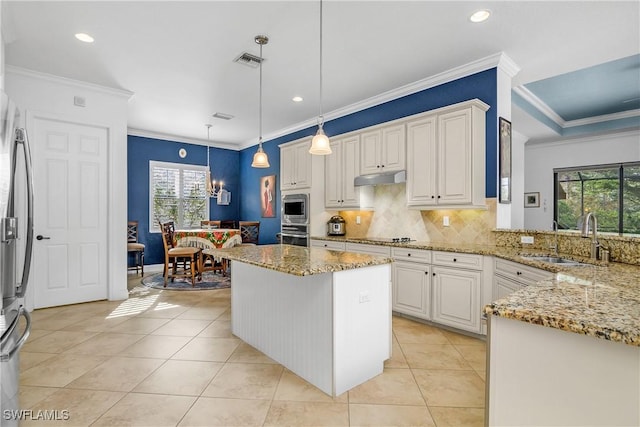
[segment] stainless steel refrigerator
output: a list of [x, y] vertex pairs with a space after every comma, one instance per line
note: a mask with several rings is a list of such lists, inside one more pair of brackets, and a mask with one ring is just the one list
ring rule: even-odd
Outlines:
[[[0, 92], [1, 103], [0, 146], [0, 289], [2, 300], [2, 309], [0, 313], [0, 330], [1, 334], [0, 357], [0, 380], [1, 385], [0, 406], [0, 423], [3, 427], [17, 425], [20, 417], [18, 397], [19, 383], [19, 352], [29, 335], [31, 324], [30, 316], [23, 303], [30, 272], [33, 238], [33, 190], [30, 152], [25, 130], [17, 127], [19, 117], [19, 113], [14, 103], [4, 93]], [[24, 247], [24, 257], [21, 256]], [[23, 316], [25, 321], [20, 321]]]

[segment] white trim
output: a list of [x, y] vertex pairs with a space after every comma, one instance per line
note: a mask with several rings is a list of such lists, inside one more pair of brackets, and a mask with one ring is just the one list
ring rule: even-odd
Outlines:
[[208, 141], [203, 139], [191, 138], [177, 135], [134, 128], [129, 127], [127, 130], [127, 135], [149, 138], [163, 140], [173, 142], [185, 143], [204, 146], [208, 146], [212, 148], [220, 148], [234, 150], [238, 151], [239, 150], [237, 145], [230, 143], [210, 140]]
[[134, 93], [124, 89], [114, 88], [63, 77], [27, 69], [10, 65], [5, 65], [5, 72], [29, 77], [39, 79], [53, 83], [85, 89], [110, 95], [120, 96], [128, 99], [135, 94]]
[[578, 142], [582, 143], [604, 141], [610, 141], [613, 134], [617, 137], [636, 136], [640, 137], [640, 131], [636, 129], [632, 130], [614, 131], [596, 135], [590, 135], [585, 137], [584, 135], [577, 135], [570, 137], [557, 140], [542, 141], [528, 142], [526, 144], [526, 150], [539, 149], [547, 149], [554, 146], [558, 146], [568, 144], [572, 144]]

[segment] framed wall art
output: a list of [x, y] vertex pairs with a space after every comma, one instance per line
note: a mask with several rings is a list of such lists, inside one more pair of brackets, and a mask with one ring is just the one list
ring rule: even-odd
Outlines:
[[512, 170], [511, 165], [512, 161], [511, 150], [511, 122], [501, 117], [499, 119], [499, 199], [499, 203], [511, 203], [511, 178]]
[[260, 178], [260, 192], [259, 192], [261, 200], [261, 213], [263, 218], [271, 218], [276, 217], [276, 200], [276, 187], [275, 189], [276, 181], [276, 175], [270, 175], [268, 176], [264, 176]]
[[524, 207], [526, 208], [539, 207], [540, 205], [539, 196], [540, 198], [540, 193], [538, 192], [532, 192], [528, 193], [524, 193]]

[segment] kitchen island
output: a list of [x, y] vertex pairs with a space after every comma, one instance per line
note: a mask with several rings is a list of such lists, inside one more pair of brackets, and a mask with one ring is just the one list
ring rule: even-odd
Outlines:
[[331, 396], [337, 396], [381, 373], [385, 362], [391, 355], [391, 316], [390, 283], [392, 258], [286, 245], [269, 245], [249, 246], [244, 245], [219, 251], [226, 258], [232, 260], [231, 279], [232, 333]]

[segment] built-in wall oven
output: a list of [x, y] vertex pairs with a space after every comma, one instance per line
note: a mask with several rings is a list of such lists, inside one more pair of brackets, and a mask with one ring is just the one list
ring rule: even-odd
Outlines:
[[288, 194], [283, 196], [282, 202], [281, 229], [280, 237], [281, 243], [286, 244], [309, 247], [309, 198], [308, 194]]

